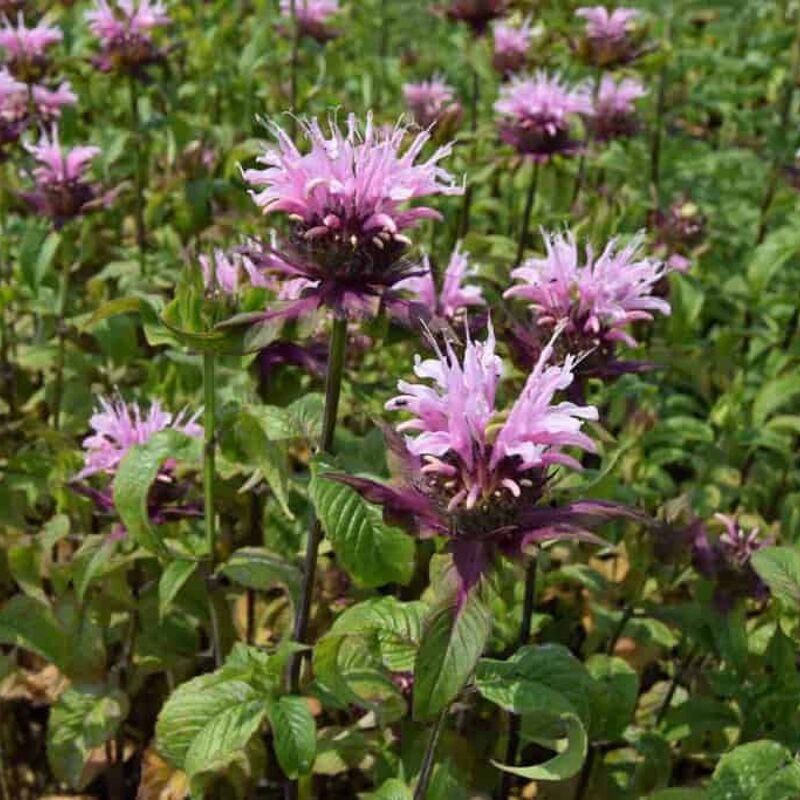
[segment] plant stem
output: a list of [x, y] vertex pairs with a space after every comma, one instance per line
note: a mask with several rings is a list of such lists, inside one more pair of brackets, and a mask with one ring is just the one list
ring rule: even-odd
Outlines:
[[586, 760], [583, 766], [573, 800], [583, 800], [587, 789], [588, 789], [597, 753], [597, 749], [594, 745], [590, 745], [587, 754]]
[[696, 650], [696, 646], [693, 646], [682, 660], [676, 667], [674, 675], [667, 692], [656, 716], [656, 725], [659, 725], [663, 720], [670, 707], [676, 691], [679, 684], [686, 672], [690, 663], [694, 657]]
[[534, 161], [532, 168], [520, 233], [517, 252], [514, 265], [518, 266], [522, 261], [524, 250], [529, 228], [531, 214], [534, 204], [537, 190], [540, 166], [538, 161]]
[[[656, 114], [654, 122], [652, 144], [651, 142], [650, 174], [654, 203], [656, 209], [660, 208], [660, 169], [661, 147], [663, 130], [663, 119], [666, 109], [666, 92], [668, 76], [667, 62], [666, 61], [660, 70], [656, 104]], [[667, 17], [665, 33], [665, 44], [668, 46], [671, 39], [673, 19], [673, 9], [671, 1], [667, 13]]]
[[67, 330], [66, 321], [67, 296], [69, 288], [70, 261], [66, 256], [63, 260], [60, 280], [57, 317], [56, 324], [57, 345], [56, 370], [53, 401], [53, 426], [55, 431], [61, 431], [61, 410], [63, 402], [65, 361], [66, 355], [66, 336]]
[[[204, 428], [203, 473], [205, 535], [212, 577], [216, 560], [215, 465], [216, 434], [215, 425], [216, 410], [215, 406], [216, 396], [215, 378], [216, 366], [216, 353], [206, 351], [203, 355]], [[216, 609], [209, 584], [209, 609], [211, 628], [212, 647], [215, 666], [219, 667], [221, 663], [221, 651], [219, 625]]]
[[300, 34], [300, 30], [297, 18], [296, 9], [297, 0], [291, 0], [290, 5], [290, 12], [292, 27], [292, 44], [290, 68], [290, 100], [291, 122], [291, 133], [293, 140], [297, 136], [297, 121], [298, 77]]
[[10, 790], [6, 774], [6, 765], [3, 741], [3, 730], [0, 728], [0, 800], [12, 800], [12, 796]]
[[145, 170], [144, 155], [142, 151], [142, 135], [141, 122], [139, 114], [139, 93], [137, 79], [131, 74], [129, 80], [130, 122], [134, 145], [135, 173], [135, 205], [134, 214], [137, 248], [138, 246], [140, 273], [145, 273], [146, 230], [144, 216], [144, 202]]
[[414, 791], [413, 800], [424, 800], [432, 774], [435, 763], [435, 755], [439, 740], [445, 724], [447, 713], [450, 708], [446, 706], [440, 713], [431, 729], [424, 756], [417, 784]]
[[[2, 383], [10, 417], [14, 417], [16, 413], [15, 371], [10, 359], [11, 337], [13, 330], [13, 320], [7, 318], [6, 312], [11, 310], [9, 305], [6, 298], [10, 298], [13, 284], [12, 275], [12, 269], [7, 248], [6, 215], [7, 211], [6, 196], [3, 186], [6, 180], [5, 170], [0, 165], [0, 295], [0, 361], [0, 370], [2, 370]], [[8, 286], [8, 295], [5, 294]]]
[[[470, 128], [473, 140], [470, 159], [470, 163], [474, 166], [477, 159], [478, 141], [477, 133], [478, 125], [478, 110], [480, 94], [480, 77], [475, 66], [471, 62], [472, 82], [472, 90], [470, 100]], [[468, 182], [464, 195], [461, 217], [457, 238], [463, 238], [468, 232], [470, 224], [470, 218], [473, 189], [472, 183]], [[469, 51], [474, 55], [477, 46], [473, 37], [470, 41]]]
[[[527, 645], [531, 636], [532, 620], [535, 604], [537, 560], [534, 556], [530, 561], [526, 570], [525, 585], [522, 613], [518, 642], [518, 648]], [[521, 716], [509, 713], [509, 728], [505, 759], [504, 763], [513, 767], [516, 763], [520, 740]], [[509, 795], [515, 777], [509, 772], [502, 772], [498, 793], [496, 796], [497, 800], [505, 800]]]

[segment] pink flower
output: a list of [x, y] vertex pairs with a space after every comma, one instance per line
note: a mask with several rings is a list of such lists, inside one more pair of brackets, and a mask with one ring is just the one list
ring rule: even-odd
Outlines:
[[606, 74], [601, 81], [595, 103], [595, 112], [590, 124], [596, 138], [602, 141], [633, 135], [637, 129], [636, 111], [634, 102], [647, 94], [641, 82], [632, 78], [624, 78], [618, 81]]
[[640, 11], [630, 8], [618, 8], [611, 13], [604, 6], [581, 7], [575, 12], [577, 17], [583, 18], [586, 22], [586, 36], [580, 47], [582, 54], [587, 61], [598, 66], [609, 66], [630, 61], [639, 55], [637, 48], [639, 38], [634, 24], [640, 16]]
[[174, 414], [164, 411], [158, 401], [153, 402], [145, 415], [137, 403], [126, 404], [121, 398], [109, 399], [100, 397], [99, 407], [90, 419], [90, 426], [95, 432], [83, 440], [84, 456], [84, 467], [76, 477], [77, 481], [98, 473], [113, 474], [131, 447], [146, 442], [156, 433], [169, 427], [198, 438], [203, 436], [203, 429], [197, 422], [201, 412], [190, 416], [186, 410]]
[[[581, 468], [565, 448], [595, 452], [595, 443], [582, 429], [584, 421], [598, 419], [595, 407], [556, 400], [555, 394], [568, 388], [573, 380], [574, 357], [568, 356], [562, 365], [549, 365], [555, 338], [545, 347], [519, 395], [509, 408], [498, 407], [498, 390], [503, 364], [495, 352], [495, 338], [490, 324], [487, 340], [473, 343], [467, 330], [463, 357], [459, 357], [449, 342], [428, 361], [417, 357], [414, 371], [421, 382], [399, 381], [400, 395], [387, 403], [387, 409], [407, 412], [411, 417], [387, 435], [387, 443], [401, 469], [402, 483], [397, 487], [360, 477], [333, 473], [322, 477], [347, 484], [371, 502], [383, 505], [385, 520], [405, 527], [422, 536], [447, 536], [460, 584], [460, 603], [501, 554], [518, 558], [532, 545], [559, 538], [598, 541], [586, 527], [614, 516], [641, 517], [613, 503], [577, 501], [558, 508], [541, 502], [552, 481], [551, 467]], [[404, 440], [398, 433], [408, 432]]]
[[267, 281], [256, 269], [251, 260], [239, 253], [228, 254], [220, 249], [215, 249], [212, 256], [200, 255], [198, 259], [200, 264], [205, 288], [211, 291], [220, 290], [225, 294], [233, 296], [237, 294], [243, 269], [253, 286], [268, 286]]
[[526, 17], [518, 27], [505, 22], [499, 22], [493, 27], [494, 42], [493, 67], [499, 72], [504, 75], [516, 72], [522, 69], [526, 63], [529, 49], [533, 39], [534, 32], [530, 22], [530, 17]]
[[292, 14], [292, 3], [294, 2], [295, 19], [299, 29], [300, 34], [312, 38], [321, 43], [325, 43], [339, 35], [329, 25], [331, 18], [339, 12], [338, 0], [280, 0], [280, 7], [283, 17], [291, 20]]
[[62, 82], [55, 90], [42, 85], [36, 85], [32, 87], [33, 100], [39, 117], [46, 122], [59, 118], [63, 107], [76, 104], [78, 99], [69, 82]]
[[436, 124], [446, 115], [454, 113], [460, 115], [460, 105], [454, 101], [454, 90], [440, 78], [433, 78], [432, 80], [415, 83], [405, 83], [402, 89], [406, 106], [416, 124], [423, 128], [428, 128]]
[[575, 143], [569, 139], [571, 121], [577, 115], [591, 116], [594, 112], [590, 93], [584, 85], [569, 87], [557, 76], [550, 76], [540, 70], [532, 77], [517, 78], [503, 88], [494, 109], [501, 115], [501, 137], [521, 154], [530, 156], [538, 160], [546, 160], [556, 153], [568, 153], [574, 151]]
[[485, 33], [491, 21], [501, 16], [505, 11], [508, 4], [507, 0], [450, 0], [449, 4], [443, 9], [447, 18], [468, 24], [475, 35], [479, 36]]
[[405, 148], [407, 129], [399, 125], [387, 132], [376, 131], [369, 113], [363, 133], [352, 114], [348, 117], [346, 133], [331, 121], [327, 136], [316, 119], [303, 124], [303, 130], [310, 143], [310, 151], [302, 154], [280, 126], [272, 126], [278, 145], [267, 149], [258, 160], [265, 168], [245, 170], [243, 178], [256, 188], [250, 194], [265, 214], [286, 212], [294, 223], [289, 252], [278, 253], [267, 247], [261, 256], [251, 253], [258, 266], [291, 279], [305, 278], [311, 290], [293, 307], [280, 313], [298, 314], [325, 305], [343, 313], [370, 298], [378, 298], [406, 275], [408, 268], [400, 259], [410, 242], [404, 233], [422, 219], [441, 219], [440, 213], [427, 206], [408, 207], [408, 202], [435, 194], [460, 194], [463, 190], [438, 163], [450, 153], [450, 144], [439, 148], [425, 161], [417, 161], [431, 134], [427, 131], [419, 132]]
[[575, 349], [588, 350], [599, 345], [621, 342], [634, 347], [637, 342], [625, 328], [632, 322], [639, 320], [653, 320], [652, 312], [670, 314], [670, 305], [663, 299], [653, 295], [653, 290], [665, 273], [664, 265], [654, 260], [639, 257], [642, 236], [637, 236], [625, 247], [618, 249], [616, 240], [612, 239], [597, 259], [589, 246], [584, 260], [581, 264], [578, 246], [573, 235], [545, 235], [546, 257], [531, 259], [510, 274], [521, 283], [505, 291], [504, 297], [520, 297], [530, 302], [537, 315], [537, 325], [548, 327], [564, 324], [566, 336], [578, 345]]
[[39, 78], [46, 70], [48, 63], [45, 52], [64, 38], [60, 28], [47, 25], [43, 20], [30, 29], [26, 26], [22, 13], [19, 12], [16, 28], [7, 17], [3, 17], [0, 27], [0, 48], [5, 50], [9, 69], [15, 76], [26, 82], [32, 82]]
[[[15, 78], [4, 68], [0, 68], [0, 148], [17, 142], [20, 135], [27, 125], [28, 93], [26, 85]], [[0, 150], [0, 160], [2, 157], [2, 150]]]
[[116, 68], [130, 72], [136, 72], [142, 67], [161, 59], [164, 54], [154, 45], [151, 34], [154, 29], [169, 24], [170, 18], [163, 3], [158, 0], [121, 0], [113, 7], [109, 5], [108, 0], [95, 0], [95, 6], [85, 14], [90, 30], [99, 41], [103, 52], [95, 62], [101, 70], [106, 71]]
[[92, 161], [100, 152], [100, 148], [93, 146], [82, 146], [66, 149], [60, 145], [58, 128], [54, 126], [49, 138], [44, 131], [37, 145], [25, 145], [38, 164], [32, 171], [36, 184], [36, 190], [22, 195], [36, 211], [53, 219], [57, 227], [72, 218], [109, 203], [117, 195], [114, 191], [102, 193], [98, 184], [90, 182], [87, 175]]
[[424, 270], [423, 274], [409, 277], [395, 285], [395, 289], [409, 291], [414, 297], [415, 301], [427, 308], [432, 314], [453, 321], [466, 307], [486, 305], [480, 287], [464, 284], [465, 279], [476, 273], [469, 266], [469, 256], [457, 245], [452, 253], [444, 275], [441, 292], [437, 292], [436, 285], [428, 256], [424, 256], [423, 262]]

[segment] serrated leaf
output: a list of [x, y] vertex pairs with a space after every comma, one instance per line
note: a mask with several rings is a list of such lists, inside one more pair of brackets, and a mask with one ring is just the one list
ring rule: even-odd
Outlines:
[[199, 562], [185, 559], [175, 559], [169, 563], [163, 571], [159, 579], [158, 590], [158, 601], [159, 617], [163, 619], [175, 598], [197, 568]]
[[391, 583], [403, 584], [410, 580], [413, 570], [415, 550], [414, 542], [408, 535], [396, 528], [386, 525], [379, 510], [365, 501], [359, 494], [346, 485], [314, 476], [310, 485], [310, 495], [319, 519], [341, 563], [359, 584], [365, 587], [375, 587]]
[[425, 621], [419, 651], [416, 658], [414, 674], [414, 716], [419, 720], [433, 717], [448, 705], [458, 694], [474, 670], [483, 651], [491, 629], [491, 618], [489, 612], [475, 593], [471, 593], [460, 608], [455, 604], [443, 606], [435, 610]]
[[220, 566], [219, 571], [231, 580], [250, 589], [263, 590], [273, 589], [276, 583], [284, 585], [293, 601], [298, 597], [301, 577], [300, 570], [294, 565], [265, 548], [257, 547], [244, 547], [235, 551], [224, 565]]
[[113, 485], [113, 494], [115, 506], [127, 530], [145, 549], [164, 558], [169, 558], [169, 551], [161, 538], [151, 524], [148, 511], [148, 497], [150, 489], [166, 459], [194, 462], [201, 461], [201, 443], [199, 439], [173, 429], [165, 429], [157, 433], [146, 442], [132, 447], [121, 461]]
[[283, 771], [289, 778], [295, 779], [310, 772], [316, 753], [316, 724], [305, 698], [287, 695], [270, 704], [267, 712], [269, 721], [273, 734], [275, 753]]
[[761, 578], [769, 587], [772, 594], [795, 608], [800, 607], [800, 548], [793, 546], [774, 546], [763, 548], [752, 555], [752, 564], [755, 570]]

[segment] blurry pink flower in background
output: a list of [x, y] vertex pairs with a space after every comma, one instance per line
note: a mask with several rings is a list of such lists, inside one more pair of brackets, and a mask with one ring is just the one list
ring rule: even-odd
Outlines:
[[575, 151], [577, 143], [570, 138], [571, 123], [578, 115], [589, 116], [593, 115], [593, 106], [590, 92], [585, 85], [569, 86], [558, 77], [539, 71], [533, 76], [516, 78], [501, 89], [500, 97], [495, 104], [495, 110], [501, 115], [500, 126], [501, 138], [520, 153], [541, 161], [546, 160], [556, 153], [567, 154]]
[[3, 156], [1, 148], [14, 143], [18, 141], [20, 135], [27, 125], [28, 90], [26, 85], [15, 78], [4, 68], [0, 68], [0, 160]]
[[500, 17], [505, 13], [508, 4], [506, 0], [451, 0], [442, 10], [447, 18], [467, 24], [475, 35], [479, 36], [485, 33], [491, 21]]
[[423, 274], [406, 278], [395, 285], [395, 289], [409, 291], [414, 297], [415, 301], [427, 308], [431, 315], [452, 321], [468, 307], [486, 305], [480, 287], [463, 283], [467, 278], [475, 274], [475, 270], [470, 268], [468, 254], [457, 245], [453, 251], [443, 277], [441, 291], [437, 291], [436, 283], [432, 272], [429, 258], [426, 253], [423, 259]]
[[618, 81], [606, 74], [601, 80], [594, 106], [594, 114], [589, 123], [594, 136], [598, 140], [603, 141], [630, 136], [637, 132], [638, 126], [634, 102], [647, 94], [642, 83], [636, 78], [623, 78]]
[[505, 21], [500, 21], [493, 26], [493, 34], [494, 50], [492, 62], [494, 69], [502, 75], [508, 75], [519, 71], [525, 67], [528, 56], [528, 52], [534, 36], [534, 31], [531, 25], [530, 17], [526, 17], [518, 26]]
[[109, 5], [108, 0], [95, 0], [94, 8], [85, 13], [91, 31], [101, 44], [101, 54], [94, 62], [103, 72], [115, 69], [135, 73], [145, 66], [163, 58], [164, 54], [153, 42], [152, 33], [154, 29], [169, 24], [170, 18], [163, 3], [158, 0], [121, 0], [114, 6]]
[[100, 148], [93, 146], [79, 146], [71, 148], [63, 148], [60, 143], [57, 127], [53, 127], [50, 136], [43, 132], [38, 143], [25, 146], [38, 165], [31, 171], [37, 186], [33, 192], [23, 193], [23, 197], [38, 213], [51, 218], [58, 227], [74, 217], [108, 204], [117, 195], [115, 190], [103, 193], [97, 183], [90, 182], [87, 174], [93, 160], [100, 152]]
[[440, 78], [434, 77], [433, 79], [416, 83], [405, 83], [402, 88], [405, 103], [416, 124], [423, 128], [428, 128], [442, 123], [446, 120], [459, 121], [462, 111], [460, 104], [454, 100], [454, 90]]
[[159, 401], [153, 401], [145, 414], [137, 403], [126, 404], [121, 398], [111, 399], [100, 397], [99, 406], [88, 423], [95, 432], [83, 440], [84, 458], [84, 467], [75, 478], [80, 480], [98, 473], [114, 474], [118, 466], [131, 447], [147, 442], [156, 433], [169, 427], [198, 438], [203, 436], [203, 427], [196, 423], [201, 411], [190, 416], [186, 409], [174, 415], [162, 409]]
[[670, 305], [662, 298], [653, 296], [653, 290], [666, 272], [662, 262], [640, 256], [642, 236], [634, 237], [628, 245], [620, 248], [613, 238], [596, 258], [588, 245], [582, 264], [577, 243], [573, 235], [544, 234], [546, 257], [530, 259], [510, 274], [520, 283], [505, 291], [504, 297], [519, 297], [528, 301], [535, 312], [537, 325], [548, 328], [564, 325], [565, 339], [573, 352], [584, 352], [603, 343], [622, 342], [633, 347], [638, 343], [626, 329], [633, 321], [652, 320], [654, 312], [670, 314]]
[[636, 58], [641, 52], [639, 45], [644, 31], [637, 28], [637, 23], [642, 13], [636, 9], [620, 7], [611, 12], [603, 6], [581, 7], [575, 12], [576, 16], [584, 19], [586, 24], [584, 39], [578, 44], [577, 48], [584, 59], [591, 64], [603, 67], [626, 63]]
[[198, 259], [201, 268], [204, 285], [208, 291], [220, 291], [225, 294], [233, 296], [237, 293], [242, 280], [243, 271], [253, 286], [267, 286], [268, 282], [256, 269], [251, 260], [239, 253], [228, 253], [218, 248], [216, 248], [211, 256], [200, 255]]
[[0, 26], [0, 47], [5, 53], [5, 58], [9, 71], [17, 78], [27, 83], [32, 83], [39, 79], [47, 70], [49, 62], [45, 52], [53, 46], [62, 41], [63, 35], [60, 29], [41, 21], [32, 27], [27, 27], [21, 11], [18, 16], [16, 25], [7, 17], [3, 17]]
[[[300, 35], [310, 37], [320, 43], [324, 43], [336, 37], [339, 33], [329, 25], [330, 21], [339, 11], [338, 0], [280, 0], [281, 15], [291, 21], [293, 3], [295, 19]], [[286, 34], [291, 35], [291, 28], [283, 28]]]
[[32, 90], [33, 100], [37, 114], [41, 120], [48, 122], [56, 119], [60, 116], [62, 108], [76, 104], [78, 99], [69, 82], [64, 82], [53, 89], [43, 85], [33, 85]]
[[278, 145], [267, 148], [258, 159], [263, 168], [245, 170], [244, 178], [254, 188], [250, 195], [265, 214], [286, 213], [294, 224], [290, 240], [282, 253], [272, 247], [264, 248], [260, 257], [250, 252], [258, 267], [291, 279], [306, 278], [308, 287], [294, 304], [283, 308], [280, 314], [294, 316], [324, 305], [341, 314], [365, 308], [406, 276], [411, 266], [401, 259], [410, 242], [404, 233], [423, 219], [441, 219], [440, 213], [427, 206], [407, 207], [410, 201], [437, 194], [461, 194], [462, 188], [438, 163], [452, 151], [449, 145], [438, 148], [424, 162], [418, 159], [431, 134], [425, 130], [409, 138], [407, 128], [399, 124], [386, 133], [375, 129], [370, 113], [362, 131], [354, 115], [349, 115], [345, 131], [331, 121], [326, 135], [317, 119], [301, 123], [311, 148], [303, 154], [279, 126], [271, 126]]

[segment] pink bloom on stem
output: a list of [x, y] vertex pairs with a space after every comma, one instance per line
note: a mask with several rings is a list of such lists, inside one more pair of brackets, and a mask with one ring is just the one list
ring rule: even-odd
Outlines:
[[575, 150], [577, 144], [569, 138], [572, 119], [578, 115], [589, 116], [593, 115], [593, 106], [590, 90], [583, 84], [571, 87], [563, 82], [559, 76], [551, 76], [539, 70], [534, 76], [517, 78], [501, 89], [500, 97], [495, 104], [495, 109], [501, 116], [500, 129], [502, 138], [521, 154], [530, 156], [537, 160], [546, 160], [556, 153], [568, 153]]
[[239, 253], [233, 253], [229, 254], [220, 249], [215, 249], [212, 256], [200, 255], [198, 259], [200, 264], [205, 287], [209, 290], [218, 290], [228, 295], [236, 295], [240, 284], [242, 270], [244, 270], [252, 285], [263, 287], [268, 285], [268, 281], [258, 272], [250, 259]]
[[7, 17], [3, 17], [0, 27], [0, 49], [5, 51], [10, 71], [17, 77], [26, 82], [34, 82], [46, 71], [48, 63], [45, 52], [64, 38], [61, 30], [42, 21], [33, 27], [27, 27], [20, 11], [16, 27]]
[[321, 43], [325, 43], [338, 35], [336, 31], [329, 26], [331, 18], [339, 12], [338, 0], [281, 0], [280, 5], [281, 13], [284, 18], [291, 20], [292, 16], [292, 5], [294, 1], [294, 13], [297, 26], [301, 35], [310, 37]]
[[25, 146], [39, 164], [33, 171], [33, 175], [40, 186], [51, 187], [61, 184], [76, 183], [82, 181], [92, 161], [100, 152], [100, 148], [95, 146], [80, 146], [68, 149], [62, 148], [59, 139], [58, 129], [54, 127], [49, 138], [43, 132], [38, 144]]
[[586, 24], [585, 38], [580, 47], [582, 54], [589, 62], [598, 66], [610, 66], [631, 61], [640, 54], [635, 28], [635, 24], [641, 14], [638, 10], [630, 8], [618, 8], [611, 12], [603, 6], [581, 7], [575, 12], [577, 17], [583, 18]]
[[152, 403], [145, 414], [137, 403], [126, 404], [121, 398], [111, 399], [100, 397], [99, 407], [90, 419], [90, 426], [95, 432], [83, 440], [84, 456], [84, 467], [75, 479], [80, 480], [98, 473], [113, 474], [131, 447], [147, 442], [157, 432], [170, 428], [197, 438], [203, 437], [203, 427], [196, 423], [201, 411], [190, 416], [186, 410], [174, 414], [164, 411], [157, 400]]
[[616, 81], [610, 75], [604, 75], [601, 81], [595, 103], [594, 115], [590, 122], [595, 137], [602, 141], [633, 135], [637, 129], [635, 101], [643, 97], [647, 94], [642, 83], [634, 78], [626, 78]]
[[521, 70], [526, 64], [529, 49], [533, 39], [534, 33], [531, 23], [530, 17], [526, 17], [518, 26], [502, 21], [495, 24], [493, 29], [494, 51], [492, 62], [495, 70], [505, 75]]
[[450, 0], [449, 4], [443, 8], [446, 17], [452, 20], [463, 22], [469, 25], [475, 35], [479, 36], [485, 33], [491, 21], [503, 15], [508, 4], [508, 0]]
[[28, 93], [27, 86], [15, 78], [4, 68], [0, 68], [0, 161], [3, 157], [2, 147], [17, 142], [22, 132], [28, 124]]
[[404, 233], [423, 219], [441, 219], [440, 213], [427, 206], [407, 207], [411, 201], [435, 194], [454, 195], [464, 191], [438, 163], [452, 151], [449, 144], [438, 148], [427, 160], [419, 161], [421, 151], [430, 138], [430, 131], [421, 131], [404, 147], [408, 130], [400, 124], [385, 133], [375, 128], [370, 113], [362, 132], [353, 114], [348, 117], [346, 132], [330, 121], [328, 136], [316, 119], [301, 124], [311, 149], [303, 154], [279, 126], [272, 126], [278, 145], [268, 148], [258, 160], [264, 168], [246, 170], [243, 177], [254, 189], [250, 194], [265, 214], [280, 212], [288, 214], [294, 225], [288, 252], [280, 253], [268, 247], [264, 256], [256, 260], [258, 266], [289, 279], [305, 278], [310, 290], [296, 305], [279, 313], [296, 315], [324, 305], [343, 313], [362, 304], [366, 298], [378, 298], [408, 274], [408, 266], [400, 258], [411, 242]]
[[158, 0], [121, 0], [114, 6], [109, 5], [108, 0], [95, 0], [94, 8], [86, 12], [85, 16], [89, 24], [89, 28], [101, 45], [102, 53], [96, 63], [100, 69], [107, 71], [115, 67], [132, 72], [161, 58], [163, 54], [155, 46], [152, 40], [152, 30], [169, 24], [170, 18], [163, 3]]
[[62, 108], [76, 104], [78, 99], [69, 82], [64, 82], [54, 89], [41, 85], [36, 85], [32, 87], [33, 100], [38, 115], [45, 121], [51, 121], [60, 117]]
[[596, 259], [591, 248], [587, 246], [584, 264], [580, 262], [579, 248], [573, 235], [544, 234], [546, 257], [530, 259], [510, 274], [521, 283], [505, 291], [504, 297], [520, 297], [529, 301], [537, 316], [537, 325], [545, 326], [565, 325], [568, 338], [574, 335], [585, 339], [582, 349], [593, 347], [595, 342], [622, 342], [634, 347], [637, 343], [625, 327], [636, 320], [653, 320], [653, 312], [670, 314], [670, 306], [664, 299], [653, 295], [653, 290], [665, 273], [665, 266], [657, 261], [639, 256], [643, 236], [636, 236], [626, 247], [618, 248], [616, 239], [612, 239]]
[[407, 109], [411, 114], [416, 124], [423, 128], [429, 128], [438, 122], [445, 114], [456, 110], [460, 111], [460, 105], [454, 101], [454, 90], [440, 78], [435, 78], [417, 83], [407, 83], [403, 85], [402, 90]]
[[441, 292], [437, 292], [436, 285], [427, 254], [423, 258], [424, 274], [408, 277], [395, 285], [395, 289], [407, 291], [414, 295], [415, 301], [424, 306], [437, 316], [453, 321], [466, 307], [486, 305], [480, 287], [463, 283], [467, 278], [475, 274], [475, 270], [471, 270], [469, 264], [469, 255], [460, 248], [459, 243], [452, 253], [444, 275]]

